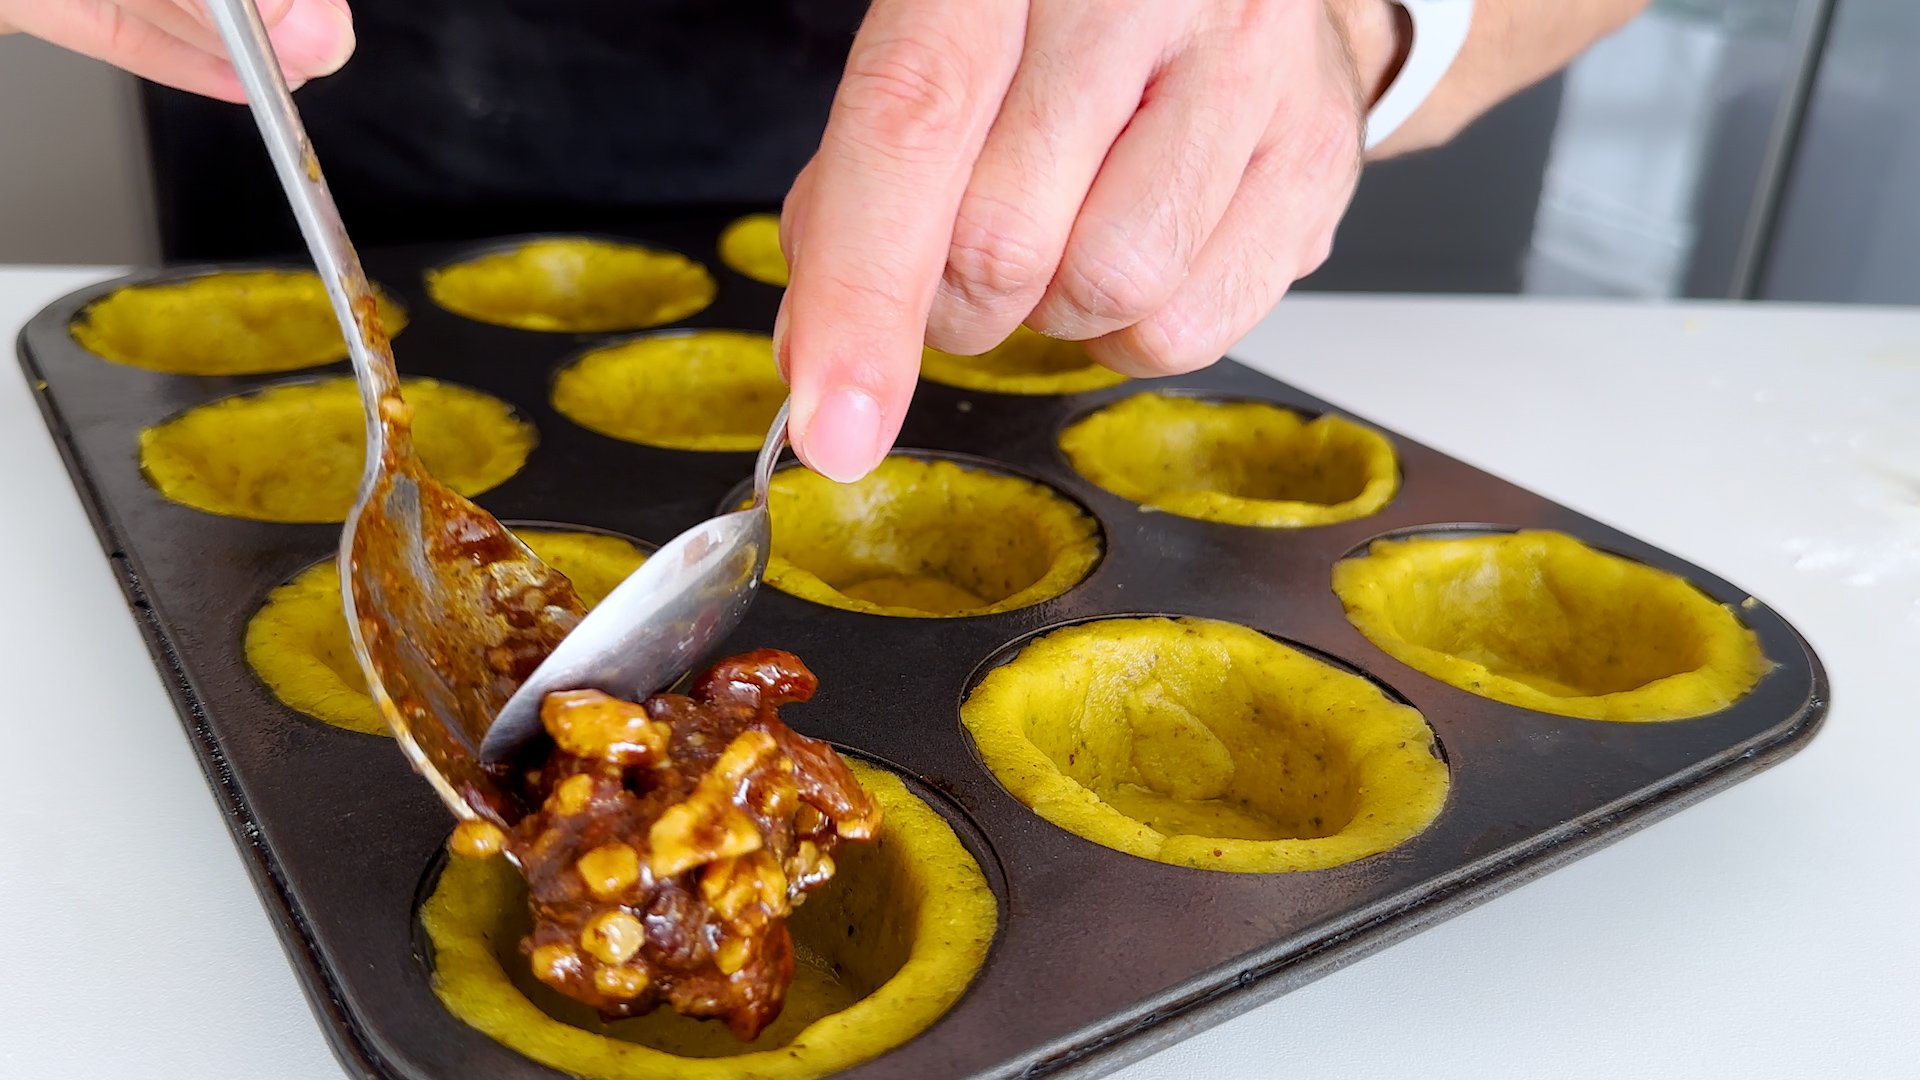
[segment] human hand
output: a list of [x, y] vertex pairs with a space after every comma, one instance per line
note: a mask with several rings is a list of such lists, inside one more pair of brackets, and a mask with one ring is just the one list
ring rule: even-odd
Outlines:
[[793, 389], [793, 445], [806, 464], [835, 480], [855, 480], [879, 463], [897, 436], [916, 382], [921, 345], [969, 355], [993, 347], [1023, 322], [1050, 336], [1085, 341], [1093, 358], [1124, 373], [1141, 376], [1181, 373], [1209, 364], [1264, 316], [1296, 280], [1321, 265], [1358, 179], [1365, 112], [1398, 64], [1400, 19], [1387, 0], [974, 0], [875, 0], [855, 41], [820, 149], [795, 183], [783, 212], [782, 243], [793, 269], [775, 333], [779, 359]]
[[[0, 34], [21, 32], [108, 63], [156, 83], [234, 103], [245, 102], [245, 96], [216, 27], [201, 0], [0, 0]], [[346, 0], [256, 0], [288, 82], [293, 87], [337, 71], [351, 54], [356, 40]]]

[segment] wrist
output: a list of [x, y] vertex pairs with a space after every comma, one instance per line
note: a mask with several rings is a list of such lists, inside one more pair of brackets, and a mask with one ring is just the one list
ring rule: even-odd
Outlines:
[[1432, 144], [1433, 110], [1426, 108], [1432, 98], [1447, 96], [1444, 89], [1456, 60], [1467, 44], [1475, 22], [1476, 0], [1397, 0], [1394, 4], [1407, 18], [1410, 25], [1402, 59], [1383, 92], [1368, 110], [1365, 145], [1369, 159], [1392, 155], [1416, 146]]
[[1340, 30], [1353, 65], [1362, 107], [1369, 110], [1380, 100], [1404, 66], [1412, 44], [1413, 22], [1406, 8], [1390, 0], [1329, 0], [1329, 12]]

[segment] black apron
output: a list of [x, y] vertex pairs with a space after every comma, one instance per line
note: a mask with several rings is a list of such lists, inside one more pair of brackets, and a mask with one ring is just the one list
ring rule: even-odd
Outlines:
[[[343, 71], [301, 89], [295, 96], [348, 227], [361, 246], [488, 237], [523, 231], [618, 228], [676, 208], [772, 208], [816, 147], [864, 2], [858, 0], [359, 0], [354, 4], [358, 49]], [[144, 93], [165, 259], [169, 261], [272, 257], [304, 250], [245, 109], [150, 87]]]

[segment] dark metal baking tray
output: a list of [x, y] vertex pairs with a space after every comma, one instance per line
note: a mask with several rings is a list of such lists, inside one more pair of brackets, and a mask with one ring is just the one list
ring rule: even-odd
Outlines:
[[[854, 1079], [1101, 1075], [1516, 886], [1761, 770], [1805, 744], [1827, 712], [1828, 682], [1816, 655], [1780, 615], [1704, 569], [1389, 431], [1402, 460], [1404, 489], [1382, 512], [1360, 521], [1295, 531], [1243, 528], [1145, 512], [1087, 483], [1062, 459], [1054, 440], [1062, 423], [1137, 386], [1051, 399], [975, 393], [923, 382], [900, 441], [903, 447], [976, 456], [1044, 481], [1083, 503], [1102, 523], [1107, 553], [1088, 579], [1061, 597], [1017, 612], [959, 620], [889, 619], [824, 608], [766, 589], [729, 649], [771, 645], [798, 653], [821, 677], [822, 695], [789, 715], [794, 727], [895, 767], [949, 817], [980, 859], [1001, 901], [1001, 930], [984, 969], [961, 1001], [917, 1039], [840, 1075]], [[387, 739], [335, 729], [286, 709], [254, 675], [242, 655], [245, 624], [270, 590], [334, 551], [338, 528], [251, 522], [207, 514], [161, 499], [138, 469], [138, 431], [191, 406], [275, 383], [347, 371], [345, 363], [282, 376], [184, 378], [113, 365], [79, 348], [66, 327], [84, 304], [130, 282], [208, 270], [186, 266], [100, 283], [52, 303], [21, 332], [19, 358], [259, 891], [325, 1031], [348, 1072], [372, 1078], [551, 1077], [558, 1075], [461, 1024], [435, 999], [414, 913], [448, 831], [449, 817]], [[1010, 797], [973, 756], [956, 713], [974, 675], [1009, 645], [1048, 627], [1105, 615], [1187, 614], [1238, 622], [1346, 662], [1417, 707], [1437, 732], [1453, 787], [1437, 821], [1396, 850], [1330, 870], [1260, 876], [1164, 866], [1097, 846], [1046, 823]], [[1742, 613], [1776, 666], [1748, 696], [1717, 715], [1667, 724], [1605, 724], [1544, 715], [1478, 698], [1416, 673], [1383, 654], [1349, 625], [1328, 583], [1331, 564], [1377, 535], [1462, 526], [1550, 528], [1684, 576]], [[368, 253], [368, 272], [407, 306], [411, 322], [396, 344], [403, 371], [460, 383], [506, 398], [539, 428], [540, 441], [523, 472], [477, 500], [503, 520], [595, 526], [658, 545], [710, 514], [746, 474], [751, 455], [677, 453], [610, 440], [568, 423], [547, 402], [551, 375], [581, 350], [619, 335], [554, 335], [476, 324], [427, 300], [420, 272], [472, 249], [443, 245]], [[780, 292], [724, 269], [714, 248], [724, 217], [688, 213], [629, 234], [706, 262], [721, 284], [716, 303], [680, 326], [768, 330]], [[1159, 385], [1352, 415], [1230, 361]]]

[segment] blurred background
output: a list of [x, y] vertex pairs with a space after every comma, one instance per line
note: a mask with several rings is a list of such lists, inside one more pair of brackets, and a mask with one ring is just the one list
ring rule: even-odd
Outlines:
[[[1920, 0], [1656, 0], [1644, 16], [1590, 51], [1566, 72], [1505, 104], [1447, 149], [1369, 168], [1330, 264], [1301, 287], [1320, 290], [1668, 298], [1683, 297], [1920, 304]], [[226, 256], [244, 236], [275, 226], [249, 224], [240, 189], [219, 163], [258, 152], [243, 111], [148, 88], [96, 64], [17, 36], [0, 39], [0, 263], [140, 263]], [[331, 143], [315, 126], [323, 161]], [[285, 214], [268, 201], [251, 212]]]

